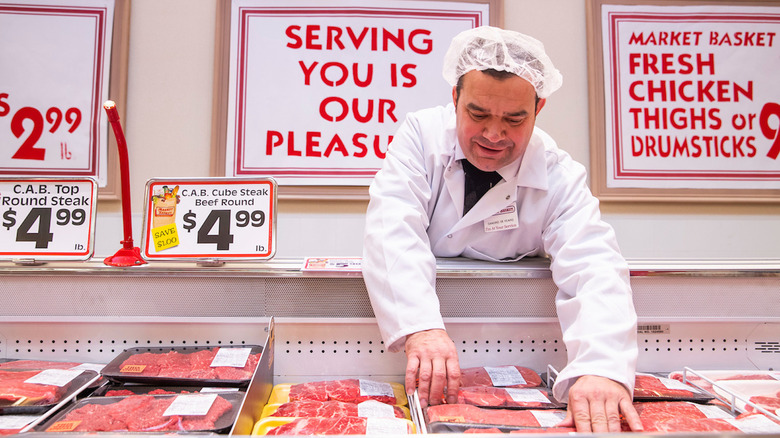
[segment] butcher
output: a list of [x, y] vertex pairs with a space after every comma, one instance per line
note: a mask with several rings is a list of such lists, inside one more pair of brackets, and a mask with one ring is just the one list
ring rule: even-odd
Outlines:
[[619, 251], [614, 230], [600, 218], [598, 202], [588, 189], [585, 168], [557, 146], [551, 136], [534, 125], [549, 96], [562, 85], [562, 78], [539, 41], [519, 33], [486, 26], [462, 32], [453, 39], [444, 59], [443, 76], [452, 87], [452, 103], [409, 114], [396, 133], [381, 168], [370, 186], [363, 249], [363, 275], [383, 340], [391, 351], [406, 351], [405, 388], [410, 394], [417, 390], [422, 404], [455, 403], [460, 382], [458, 354], [442, 320], [435, 286], [437, 257], [462, 257], [507, 263], [531, 256], [548, 256], [557, 291], [555, 303], [568, 358], [553, 387], [554, 398], [568, 404], [567, 416], [560, 425], [574, 427], [581, 432], [619, 432], [621, 413], [632, 430], [641, 430], [641, 423], [631, 403], [637, 355], [636, 322], [627, 263]]

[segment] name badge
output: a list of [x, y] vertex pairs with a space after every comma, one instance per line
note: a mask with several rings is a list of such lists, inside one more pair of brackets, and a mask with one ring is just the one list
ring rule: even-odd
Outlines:
[[518, 228], [519, 224], [516, 206], [511, 204], [490, 217], [484, 220], [484, 228], [485, 232], [493, 232], [511, 229]]

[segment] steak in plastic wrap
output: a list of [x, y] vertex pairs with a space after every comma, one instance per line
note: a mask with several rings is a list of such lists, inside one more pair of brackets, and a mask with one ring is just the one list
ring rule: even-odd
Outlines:
[[[655, 402], [651, 402], [633, 403], [639, 415], [645, 432], [666, 431], [670, 431], [673, 429], [695, 428], [695, 423], [708, 418], [734, 418], [731, 414], [718, 406], [697, 404], [697, 403], [678, 401], [670, 402], [659, 401]], [[690, 427], [686, 423], [691, 423]]]
[[715, 397], [704, 393], [693, 387], [684, 384], [676, 380], [644, 374], [637, 374], [635, 378], [634, 398], [643, 400], [652, 399], [693, 400], [707, 400]]
[[[747, 371], [732, 373], [724, 371], [699, 372], [704, 376], [715, 382], [724, 381], [741, 381], [768, 380], [768, 381], [777, 380], [768, 372], [753, 372]], [[693, 373], [688, 373], [683, 377], [683, 372], [677, 371], [669, 374], [669, 378], [682, 382], [685, 378], [689, 382], [698, 386], [707, 392], [714, 393], [714, 389], [711, 383], [704, 379], [704, 378]]]
[[[359, 404], [332, 400], [327, 401], [311, 400], [297, 400], [281, 404], [270, 416], [279, 417], [337, 417], [341, 416], [352, 417], [387, 417], [406, 418], [405, 414], [400, 407], [387, 404], [371, 400]], [[375, 406], [372, 410], [370, 404], [380, 404], [379, 408], [385, 407], [390, 415], [381, 415]], [[360, 409], [361, 405], [370, 409]]]
[[260, 359], [260, 354], [250, 354], [244, 367], [211, 366], [218, 349], [204, 349], [190, 353], [182, 353], [175, 350], [164, 353], [154, 353], [148, 352], [131, 355], [119, 365], [120, 372], [137, 376], [205, 380], [243, 380], [250, 379]]
[[523, 367], [511, 366], [489, 367], [479, 367], [465, 368], [461, 370], [461, 386], [467, 387], [474, 386], [518, 387], [516, 388], [533, 387], [539, 387], [542, 383], [541, 377], [533, 370]]
[[17, 404], [18, 403], [47, 405], [57, 402], [60, 397], [64, 393], [64, 389], [55, 385], [48, 385], [33, 383], [26, 383], [25, 381], [39, 374], [41, 370], [32, 370], [30, 371], [0, 371], [0, 406]]
[[368, 400], [374, 400], [389, 404], [396, 404], [397, 400], [390, 384], [360, 379], [342, 379], [338, 380], [318, 381], [291, 385], [289, 393], [289, 401], [306, 400], [328, 401], [332, 400], [353, 403], [357, 403]]
[[410, 421], [397, 419], [378, 419], [355, 417], [337, 417], [333, 418], [313, 417], [311, 418], [298, 418], [286, 424], [268, 430], [267, 435], [368, 435], [391, 434], [410, 434], [414, 433]]
[[144, 395], [135, 395], [127, 397], [117, 398], [115, 402], [105, 403], [87, 403], [68, 412], [47, 428], [47, 431], [92, 432], [128, 431], [132, 432], [167, 431], [210, 431], [215, 429], [217, 420], [232, 408], [232, 403], [221, 396], [217, 396], [206, 415], [176, 415], [162, 416], [176, 397], [159, 397]]
[[470, 387], [460, 387], [458, 394], [458, 403], [484, 407], [532, 408], [540, 408], [545, 409], [562, 407], [563, 405], [553, 400], [549, 393], [546, 389], [534, 388], [509, 388], [491, 387], [474, 386]]
[[484, 424], [502, 426], [510, 426], [538, 428], [555, 426], [565, 418], [566, 412], [562, 410], [558, 411], [547, 410], [543, 411], [483, 408], [466, 404], [443, 404], [430, 406], [426, 410], [428, 424], [438, 422], [473, 424]]
[[[780, 410], [780, 392], [773, 396], [769, 395], [758, 395], [750, 397], [748, 401], [772, 413]], [[752, 406], [746, 403], [745, 408], [745, 412], [759, 412]]]
[[733, 418], [707, 418], [695, 419], [676, 417], [659, 424], [655, 431], [666, 433], [693, 432], [736, 432], [756, 434], [770, 433], [775, 434], [780, 433], [780, 425], [774, 422], [764, 415], [755, 414]]

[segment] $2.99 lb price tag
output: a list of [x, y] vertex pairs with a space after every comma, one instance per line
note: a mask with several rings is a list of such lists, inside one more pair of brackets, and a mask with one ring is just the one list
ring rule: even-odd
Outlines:
[[9, 178], [0, 180], [0, 259], [65, 260], [86, 260], [91, 257], [94, 249], [95, 207], [98, 187], [96, 180], [89, 178]]
[[145, 259], [164, 260], [187, 259], [231, 260], [250, 259], [271, 259], [275, 253], [276, 229], [276, 182], [271, 178], [240, 179], [236, 178], [211, 178], [207, 179], [154, 179], [147, 182], [145, 198], [144, 231], [142, 245], [142, 255]]

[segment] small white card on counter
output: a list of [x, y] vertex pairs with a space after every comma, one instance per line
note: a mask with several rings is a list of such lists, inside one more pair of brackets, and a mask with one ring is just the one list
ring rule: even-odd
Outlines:
[[396, 418], [394, 407], [391, 405], [374, 400], [368, 400], [357, 404], [358, 417], [371, 418]]
[[403, 420], [394, 418], [368, 418], [366, 422], [366, 436], [377, 435], [405, 435], [409, 434], [407, 422]]
[[484, 220], [484, 232], [492, 232], [517, 228], [519, 227], [519, 223], [517, 211], [515, 204], [511, 204], [490, 217]]
[[512, 399], [517, 402], [531, 402], [550, 403], [549, 398], [541, 391], [537, 389], [523, 388], [504, 388]]
[[380, 382], [369, 380], [363, 379], [359, 379], [360, 395], [363, 396], [394, 396], [394, 392], [392, 386], [388, 383], [384, 382]]
[[44, 370], [26, 380], [25, 383], [33, 383], [47, 385], [52, 385], [60, 387], [67, 385], [69, 383], [84, 371], [81, 370], [48, 369], [49, 370]]
[[188, 416], [199, 416], [206, 415], [216, 399], [217, 395], [215, 392], [210, 394], [180, 395], [174, 398], [173, 402], [168, 407], [163, 414], [163, 416], [171, 416], [175, 415]]
[[506, 386], [523, 385], [527, 383], [523, 376], [515, 366], [502, 366], [500, 367], [483, 367], [488, 374], [492, 382], [493, 386], [501, 387]]
[[232, 367], [243, 368], [246, 364], [251, 352], [251, 348], [219, 348], [210, 366], [213, 367]]

